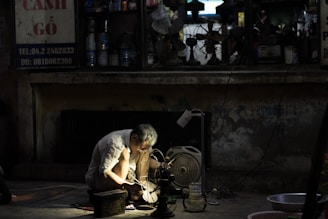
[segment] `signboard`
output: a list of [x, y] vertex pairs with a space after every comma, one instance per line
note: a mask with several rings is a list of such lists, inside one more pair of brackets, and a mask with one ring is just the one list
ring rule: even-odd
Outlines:
[[77, 65], [77, 53], [75, 31], [75, 0], [15, 0], [15, 12], [16, 52], [16, 68], [26, 69], [45, 68], [76, 67]]
[[320, 25], [321, 31], [320, 35], [321, 43], [321, 66], [326, 67], [328, 67], [328, 0], [320, 0]]

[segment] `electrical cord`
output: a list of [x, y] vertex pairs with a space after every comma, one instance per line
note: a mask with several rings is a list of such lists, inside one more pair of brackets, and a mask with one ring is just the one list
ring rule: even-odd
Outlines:
[[[276, 131], [279, 128], [281, 113], [282, 100], [285, 93], [285, 89], [287, 80], [289, 73], [289, 66], [284, 73], [283, 84], [283, 88], [279, 97], [278, 103], [278, 107], [277, 118], [274, 123], [273, 125], [273, 129], [270, 135], [265, 148], [263, 150], [263, 154], [261, 158], [260, 157], [260, 162], [253, 168], [249, 170], [246, 174], [238, 183], [238, 184], [231, 186], [231, 188], [240, 188], [249, 176], [257, 169], [262, 165], [264, 161], [267, 154], [267, 152], [270, 147]], [[227, 102], [228, 98], [228, 86], [230, 83], [231, 78], [234, 71], [242, 56], [238, 56], [236, 61], [232, 67], [232, 68], [228, 76], [225, 86], [222, 104], [221, 103], [220, 109], [218, 115], [220, 117], [222, 117], [223, 109]], [[296, 57], [293, 57], [293, 59], [292, 63], [294, 63]]]
[[10, 189], [11, 192], [17, 192], [34, 191], [50, 189], [65, 187], [63, 188], [81, 189], [85, 189], [89, 187], [87, 186], [76, 186], [68, 185], [62, 184], [64, 185], [48, 186], [41, 187], [26, 189]]
[[151, 152], [150, 156], [151, 156], [158, 161], [158, 158], [153, 154], [157, 152], [161, 155], [161, 156], [164, 161], [165, 159], [165, 157], [163, 153], [161, 152], [163, 151], [158, 150], [160, 149], [154, 148]]
[[[139, 178], [144, 178], [146, 179], [146, 183], [142, 183], [141, 181], [137, 179], [135, 175], [131, 175], [131, 177], [137, 185], [141, 186], [142, 192], [143, 190], [143, 196], [142, 194], [143, 199], [149, 203], [155, 203], [158, 199], [158, 197], [156, 191], [158, 191], [159, 187], [159, 185], [158, 183], [154, 183], [148, 180], [148, 176], [142, 176]], [[165, 160], [164, 154], [160, 150], [155, 148], [151, 151], [150, 156], [157, 161], [158, 161], [158, 157], [154, 155], [155, 152], [159, 153], [162, 157], [163, 160]]]
[[231, 186], [234, 187], [237, 189], [242, 187], [244, 183], [250, 175], [262, 165], [265, 160], [267, 153], [268, 150], [271, 146], [272, 141], [274, 137], [274, 135], [276, 131], [279, 127], [281, 117], [281, 113], [282, 103], [283, 97], [285, 93], [286, 83], [287, 85], [287, 80], [289, 73], [289, 68], [287, 68], [284, 74], [283, 83], [282, 82], [283, 88], [281, 91], [281, 95], [279, 96], [278, 105], [278, 109], [276, 117], [278, 117], [277, 118], [273, 124], [273, 128], [271, 133], [269, 137], [266, 145], [263, 150], [262, 156], [259, 160], [259, 161], [253, 168], [249, 170], [241, 180], [235, 186]]

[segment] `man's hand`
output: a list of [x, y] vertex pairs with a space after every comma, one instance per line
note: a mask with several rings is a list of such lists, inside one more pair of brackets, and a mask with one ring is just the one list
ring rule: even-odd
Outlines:
[[141, 190], [141, 186], [137, 184], [129, 182], [127, 182], [123, 184], [124, 188], [125, 188], [130, 191], [137, 192]]
[[124, 185], [131, 185], [131, 186], [136, 184], [133, 182], [131, 182], [125, 181]]

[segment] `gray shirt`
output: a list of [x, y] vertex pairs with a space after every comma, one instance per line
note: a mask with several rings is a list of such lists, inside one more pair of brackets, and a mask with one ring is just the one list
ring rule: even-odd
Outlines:
[[[89, 186], [93, 186], [94, 179], [97, 175], [104, 174], [105, 169], [112, 169], [118, 162], [122, 152], [126, 147], [130, 150], [129, 146], [130, 142], [130, 135], [133, 129], [127, 129], [121, 130], [111, 132], [98, 141], [93, 151], [91, 161], [87, 172], [85, 176], [86, 181]], [[131, 161], [130, 164], [131, 167]]]

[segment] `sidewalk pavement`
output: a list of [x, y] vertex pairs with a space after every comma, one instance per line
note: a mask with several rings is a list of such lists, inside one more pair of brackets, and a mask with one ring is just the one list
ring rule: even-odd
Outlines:
[[[80, 219], [88, 219], [95, 218], [92, 209], [85, 208], [83, 209], [77, 208], [77, 206], [85, 205], [89, 201], [89, 197], [87, 193], [87, 188], [84, 183], [68, 182], [38, 181], [8, 181], [7, 184], [14, 196], [10, 204], [0, 206], [0, 218], [7, 219], [59, 219], [63, 218]], [[260, 211], [272, 211], [271, 203], [266, 200], [267, 194], [256, 194], [236, 193], [233, 197], [223, 198], [219, 198], [216, 196], [210, 195], [207, 200], [207, 205], [204, 212], [186, 212], [182, 204], [183, 200], [181, 197], [176, 197], [176, 203], [167, 205], [168, 209], [172, 212], [172, 219], [198, 219], [202, 218], [213, 219], [246, 219], [249, 214]], [[152, 208], [147, 208], [143, 210], [126, 210], [124, 214], [112, 216], [106, 218], [136, 218], [140, 219], [149, 218], [157, 218], [151, 215], [156, 208], [153, 205]]]

